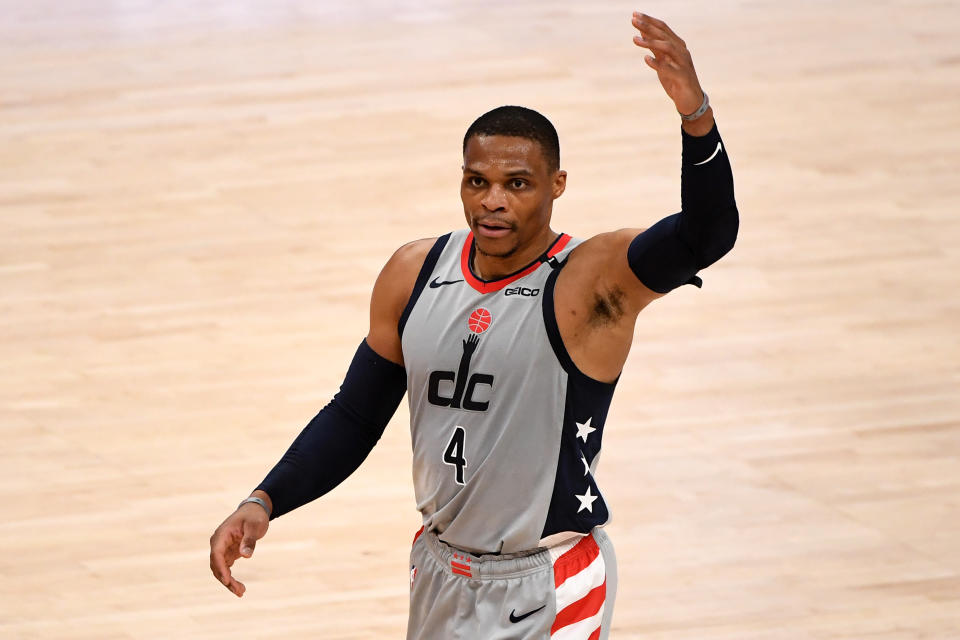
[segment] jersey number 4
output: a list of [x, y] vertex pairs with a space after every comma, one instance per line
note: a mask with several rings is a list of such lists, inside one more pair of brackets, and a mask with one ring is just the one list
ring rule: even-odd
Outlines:
[[453, 434], [443, 454], [443, 463], [455, 466], [455, 480], [457, 484], [464, 485], [464, 469], [467, 465], [467, 461], [464, 457], [465, 437], [465, 432], [463, 426], [456, 426]]

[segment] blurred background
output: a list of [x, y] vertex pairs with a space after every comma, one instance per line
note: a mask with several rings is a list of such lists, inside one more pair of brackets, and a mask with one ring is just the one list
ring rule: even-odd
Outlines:
[[405, 402], [364, 466], [331, 494], [274, 522], [253, 556], [233, 568], [249, 590], [239, 601], [214, 580], [208, 568], [208, 538], [336, 390], [366, 328], [370, 286], [398, 245], [463, 226], [459, 189], [462, 133], [477, 115], [505, 103], [539, 109], [557, 126], [569, 188], [554, 206], [554, 229], [582, 237], [621, 227], [644, 227], [679, 209], [680, 121], [632, 38], [631, 11], [662, 17], [687, 42], [731, 157], [742, 220], [733, 252], [705, 272], [703, 290], [685, 286], [645, 310], [611, 409], [598, 479], [614, 514], [608, 529], [618, 552], [620, 579], [612, 637], [654, 640], [960, 639], [960, 158], [960, 5], [954, 2], [771, 0], [606, 2], [205, 0], [0, 0], [0, 495], [0, 638], [397, 638], [406, 627], [409, 545], [419, 525], [410, 476], [410, 441]]

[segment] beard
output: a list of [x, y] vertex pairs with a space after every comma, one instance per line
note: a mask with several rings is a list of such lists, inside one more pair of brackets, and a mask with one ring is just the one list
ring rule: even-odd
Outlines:
[[485, 247], [481, 244], [490, 240], [474, 236], [474, 246], [477, 253], [486, 257], [497, 258], [507, 258], [515, 254], [519, 245], [519, 241], [515, 241], [508, 246], [498, 247]]

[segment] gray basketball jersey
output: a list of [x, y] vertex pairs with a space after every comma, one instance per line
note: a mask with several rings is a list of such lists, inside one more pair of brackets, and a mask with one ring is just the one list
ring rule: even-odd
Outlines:
[[573, 364], [560, 337], [554, 313], [553, 287], [569, 253], [580, 242], [562, 234], [542, 256], [520, 271], [495, 281], [484, 281], [472, 274], [473, 236], [467, 229], [440, 237], [427, 256], [399, 325], [407, 377], [413, 452], [413, 476], [416, 499], [426, 530], [436, 532], [442, 541], [473, 553], [512, 553], [551, 545], [608, 523], [610, 513], [594, 478], [605, 420], [616, 383], [604, 383], [586, 376]]

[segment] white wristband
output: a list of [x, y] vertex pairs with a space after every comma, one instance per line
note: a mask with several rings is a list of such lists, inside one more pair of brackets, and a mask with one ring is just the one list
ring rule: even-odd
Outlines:
[[269, 517], [271, 515], [271, 511], [266, 502], [262, 499], [258, 497], [249, 497], [240, 502], [237, 508], [238, 508], [247, 503], [255, 503], [260, 505], [265, 511]]
[[701, 105], [696, 111], [691, 114], [687, 115], [681, 113], [681, 118], [686, 121], [694, 120], [698, 118], [704, 114], [709, 107], [709, 100], [708, 96], [705, 91], [703, 93], [704, 97]]

